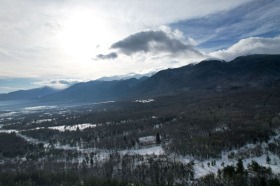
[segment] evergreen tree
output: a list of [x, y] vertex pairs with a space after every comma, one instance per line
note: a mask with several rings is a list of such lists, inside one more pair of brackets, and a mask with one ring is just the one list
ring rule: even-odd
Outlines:
[[244, 172], [244, 168], [243, 163], [241, 159], [238, 159], [238, 161], [236, 165], [237, 169], [236, 168], [236, 173], [241, 174], [245, 173]]
[[268, 156], [270, 155], [267, 155], [266, 160], [267, 164], [270, 164], [271, 160], [272, 159]]
[[159, 133], [157, 133], [156, 136], [156, 143], [159, 144], [161, 143], [161, 141]]

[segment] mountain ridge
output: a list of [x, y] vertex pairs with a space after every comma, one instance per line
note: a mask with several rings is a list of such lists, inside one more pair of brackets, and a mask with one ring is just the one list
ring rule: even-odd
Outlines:
[[35, 88], [36, 89], [22, 90], [15, 91], [13, 92], [0, 94], [0, 101], [16, 100], [31, 99], [37, 99], [44, 96], [55, 93], [61, 90], [53, 88], [52, 87], [44, 86], [45, 87]]
[[248, 86], [272, 86], [275, 82], [279, 87], [280, 69], [280, 55], [251, 55], [249, 56], [245, 56], [239, 57], [229, 62], [217, 60], [208, 60], [195, 64], [189, 64], [189, 65], [174, 69], [169, 69], [161, 71], [139, 84], [132, 91], [134, 95], [137, 91], [145, 92], [151, 89], [149, 88], [153, 86], [153, 94], [165, 93], [175, 91], [181, 91], [193, 89], [216, 89], [217, 87], [223, 87], [228, 89], [237, 86], [241, 87]]
[[[134, 78], [119, 80], [106, 81], [98, 80], [78, 83], [58, 92], [51, 92], [34, 96], [23, 96], [24, 98], [35, 99], [44, 102], [95, 102], [117, 100], [128, 99], [132, 99], [140, 97], [155, 96], [185, 91], [196, 90], [215, 90], [219, 91], [244, 87], [280, 87], [280, 55], [249, 55], [247, 56], [241, 56], [231, 61], [227, 62], [220, 60], [205, 60], [195, 64], [189, 64], [185, 66], [173, 69], [161, 70], [150, 77]], [[16, 94], [14, 92], [9, 94]], [[0, 101], [2, 95], [0, 95]]]

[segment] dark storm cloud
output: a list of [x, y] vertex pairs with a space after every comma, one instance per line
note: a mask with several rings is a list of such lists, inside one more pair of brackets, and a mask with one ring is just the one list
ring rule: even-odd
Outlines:
[[105, 54], [100, 54], [96, 56], [98, 60], [99, 59], [103, 59], [101, 60], [110, 59], [114, 59], [118, 57], [117, 53], [113, 52], [108, 54], [103, 55]]
[[184, 43], [177, 39], [169, 37], [165, 32], [161, 31], [143, 31], [132, 35], [122, 40], [115, 43], [111, 46], [112, 49], [116, 49], [120, 50], [123, 54], [130, 55], [134, 53], [141, 52], [167, 52], [174, 53], [186, 51], [191, 51], [196, 53], [200, 53], [199, 52], [195, 50], [192, 46], [184, 44]]

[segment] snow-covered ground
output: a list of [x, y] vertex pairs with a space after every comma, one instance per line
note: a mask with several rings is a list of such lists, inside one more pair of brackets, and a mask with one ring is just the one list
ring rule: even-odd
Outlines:
[[[203, 161], [195, 161], [194, 168], [195, 173], [195, 177], [198, 178], [202, 177], [210, 173], [218, 174], [217, 173], [218, 169], [222, 170], [225, 166], [230, 165], [236, 166], [237, 162], [237, 160], [235, 159], [228, 159], [228, 158], [225, 153], [225, 155], [220, 159], [211, 159]], [[243, 159], [242, 159], [244, 167], [245, 168], [247, 168], [248, 164], [252, 162], [252, 160], [256, 161], [258, 163], [263, 166], [267, 167], [271, 167], [272, 171], [272, 172], [277, 174], [280, 173], [280, 158], [272, 154], [268, 154], [271, 159], [271, 163], [269, 165], [266, 161], [267, 156], [268, 155], [264, 154], [259, 157], [254, 157]], [[211, 165], [211, 162], [214, 162], [215, 160], [215, 165]], [[208, 166], [208, 163], [210, 163], [210, 166]], [[223, 167], [222, 165], [223, 163]]]
[[164, 154], [164, 151], [162, 147], [160, 146], [152, 146], [154, 147], [143, 148], [132, 150], [134, 149], [128, 150], [119, 151], [121, 155], [122, 154], [130, 154], [134, 155], [132, 154], [145, 155], [160, 155]]
[[133, 102], [142, 103], [149, 103], [155, 101], [154, 99], [147, 99], [145, 100], [136, 100]]
[[99, 104], [114, 103], [116, 101], [107, 101], [103, 102], [93, 103], [94, 105]]
[[36, 123], [49, 122], [53, 121], [51, 120], [53, 119], [40, 119], [42, 120], [37, 120]]
[[142, 143], [154, 143], [156, 139], [156, 137], [154, 136], [145, 136], [147, 137], [143, 137], [139, 138], [139, 142]]
[[45, 122], [50, 122], [54, 119], [41, 119], [39, 120], [35, 120], [32, 122], [30, 123], [37, 123], [37, 124]]
[[0, 114], [0, 117], [9, 117], [13, 116], [19, 112], [6, 112], [8, 113], [4, 113]]
[[229, 130], [227, 126], [221, 126], [216, 128], [212, 131], [217, 132], [221, 132]]
[[[220, 159], [210, 159], [201, 161], [193, 157], [188, 156], [184, 157], [172, 154], [168, 156], [184, 163], [188, 163], [193, 160], [194, 164], [195, 178], [199, 178], [211, 173], [217, 174], [217, 171], [223, 169], [226, 165], [231, 165], [235, 166], [239, 158], [242, 157], [243, 164], [246, 169], [248, 164], [253, 160], [257, 162], [261, 165], [266, 167], [270, 167], [273, 173], [280, 174], [280, 158], [268, 150], [268, 144], [264, 142], [263, 143], [251, 144], [247, 144], [240, 148], [225, 152], [222, 152]], [[53, 147], [57, 149], [69, 150], [73, 150], [85, 153], [95, 152], [97, 159], [101, 161], [105, 159], [110, 155], [110, 151], [93, 148], [82, 148], [82, 146], [78, 146], [72, 147], [69, 145], [63, 145], [59, 143], [55, 143]], [[137, 155], [162, 155], [166, 154], [161, 146], [154, 146], [145, 148], [124, 150], [118, 151], [122, 156], [126, 154], [131, 155], [139, 154]], [[83, 124], [78, 124], [71, 126], [62, 126], [48, 127], [49, 129], [53, 129], [61, 131], [69, 130], [70, 131], [75, 131], [79, 127], [80, 131], [90, 127], [96, 127], [97, 124], [85, 123]], [[49, 147], [51, 145], [47, 142], [41, 141], [31, 138], [21, 134], [16, 130], [5, 130], [1, 129], [0, 133], [8, 133], [15, 132], [19, 136], [31, 143], [43, 143], [45, 147]], [[269, 143], [276, 142], [274, 141], [280, 142], [280, 130], [276, 130], [276, 135], [270, 137]], [[155, 136], [147, 136], [139, 138], [139, 142], [146, 142], [155, 141]], [[256, 148], [261, 148], [261, 155], [257, 156], [250, 152]], [[267, 160], [267, 156], [269, 156], [271, 160], [268, 164]], [[217, 131], [221, 130], [220, 128], [216, 128]], [[234, 157], [230, 157], [231, 154], [234, 154]], [[35, 129], [41, 129], [39, 127]]]
[[36, 106], [32, 107], [25, 107], [24, 110], [30, 110], [35, 111], [33, 110], [38, 110], [53, 109], [58, 107], [56, 106]]
[[50, 129], [52, 129], [62, 131], [68, 130], [71, 131], [76, 131], [79, 127], [79, 130], [83, 130], [87, 128], [92, 128], [96, 127], [96, 124], [86, 123], [82, 124], [78, 124], [70, 126], [64, 126], [66, 125], [51, 127], [47, 127]]
[[11, 130], [13, 129], [9, 130], [0, 130], [0, 133], [12, 133], [13, 132], [18, 133], [18, 131], [16, 130]]
[[[262, 154], [261, 156], [258, 156], [251, 154], [248, 156], [242, 159], [244, 167], [247, 168], [247, 165], [252, 162], [252, 160], [256, 161], [258, 163], [263, 166], [271, 168], [273, 173], [278, 174], [280, 174], [280, 158], [267, 150], [267, 143], [262, 142], [264, 143], [254, 144], [247, 144], [244, 146], [238, 149], [233, 150], [228, 152], [222, 152], [222, 158], [218, 159], [212, 159], [201, 161], [195, 160], [194, 168], [195, 172], [195, 177], [197, 178], [202, 177], [210, 173], [218, 174], [217, 173], [218, 169], [224, 169], [222, 168], [228, 165], [236, 165], [238, 158], [239, 155], [244, 153], [249, 151], [257, 147], [261, 148]], [[269, 143], [280, 139], [280, 131], [276, 130], [277, 135], [271, 137], [269, 141]], [[268, 164], [266, 160], [267, 158], [267, 154], [271, 160], [272, 161]], [[233, 153], [235, 154], [235, 158], [229, 158], [228, 156]], [[211, 165], [212, 162], [215, 162], [215, 165]], [[185, 158], [188, 159], [186, 160], [185, 161], [189, 160], [189, 158]], [[210, 166], [208, 166], [208, 163], [210, 163]]]
[[22, 138], [26, 141], [30, 143], [37, 144], [41, 143], [45, 145], [43, 146], [46, 147], [50, 144], [47, 142], [46, 142], [36, 139], [23, 135], [17, 132], [17, 136], [21, 137]]
[[[253, 144], [249, 144], [239, 149], [234, 150], [227, 152], [222, 152], [222, 158], [218, 159], [211, 159], [200, 161], [192, 157], [184, 157], [172, 154], [168, 156], [172, 158], [184, 163], [188, 163], [193, 160], [194, 164], [195, 178], [199, 178], [211, 173], [217, 174], [218, 169], [223, 169], [226, 165], [231, 165], [235, 166], [237, 162], [237, 159], [232, 159], [227, 156], [233, 152], [237, 153], [242, 150], [247, 149], [253, 148], [256, 146]], [[271, 168], [272, 172], [277, 174], [280, 173], [280, 158], [270, 152], [268, 152], [271, 161], [268, 165], [267, 160], [267, 154], [265, 153], [258, 157], [256, 156], [242, 159], [244, 167], [247, 168], [247, 166], [253, 160], [259, 163], [260, 165]], [[54, 149], [73, 150], [81, 152], [86, 153], [96, 152], [96, 159], [103, 161], [109, 156], [110, 152], [107, 150], [102, 150], [94, 148], [90, 148], [72, 147], [68, 145], [63, 145], [59, 143], [54, 145]], [[161, 146], [155, 146], [151, 147], [137, 149], [123, 150], [119, 151], [122, 156], [126, 154], [131, 155], [139, 154], [137, 155], [164, 155], [165, 153]], [[0, 132], [16, 132], [18, 136], [22, 137], [22, 138], [31, 143], [43, 143], [46, 148], [51, 145], [46, 142], [41, 141], [22, 135], [18, 133], [14, 130], [0, 130]], [[148, 136], [141, 139], [145, 140], [155, 136]], [[271, 140], [280, 136], [277, 135], [271, 138]], [[265, 143], [260, 146], [265, 147]]]
[[154, 125], [154, 128], [158, 128], [162, 127], [162, 124], [158, 124]]

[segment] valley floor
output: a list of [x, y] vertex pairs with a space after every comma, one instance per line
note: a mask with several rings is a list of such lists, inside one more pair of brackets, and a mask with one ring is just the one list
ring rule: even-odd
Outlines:
[[[280, 90], [276, 89], [259, 90], [255, 89], [242, 89], [240, 90], [230, 90], [222, 92], [210, 91], [189, 92], [159, 97], [90, 105], [82, 105], [73, 107], [43, 106], [30, 107], [7, 111], [1, 111], [0, 116], [0, 173], [9, 175], [12, 179], [15, 172], [20, 173], [24, 172], [32, 174], [34, 170], [40, 170], [44, 176], [52, 172], [60, 172], [71, 173], [80, 184], [94, 182], [106, 183], [110, 181], [126, 185], [130, 183], [150, 185], [210, 185], [234, 185], [241, 183], [248, 185], [258, 185], [262, 182], [271, 185], [279, 183], [280, 167]], [[4, 184], [5, 179], [0, 177], [0, 183]]]

